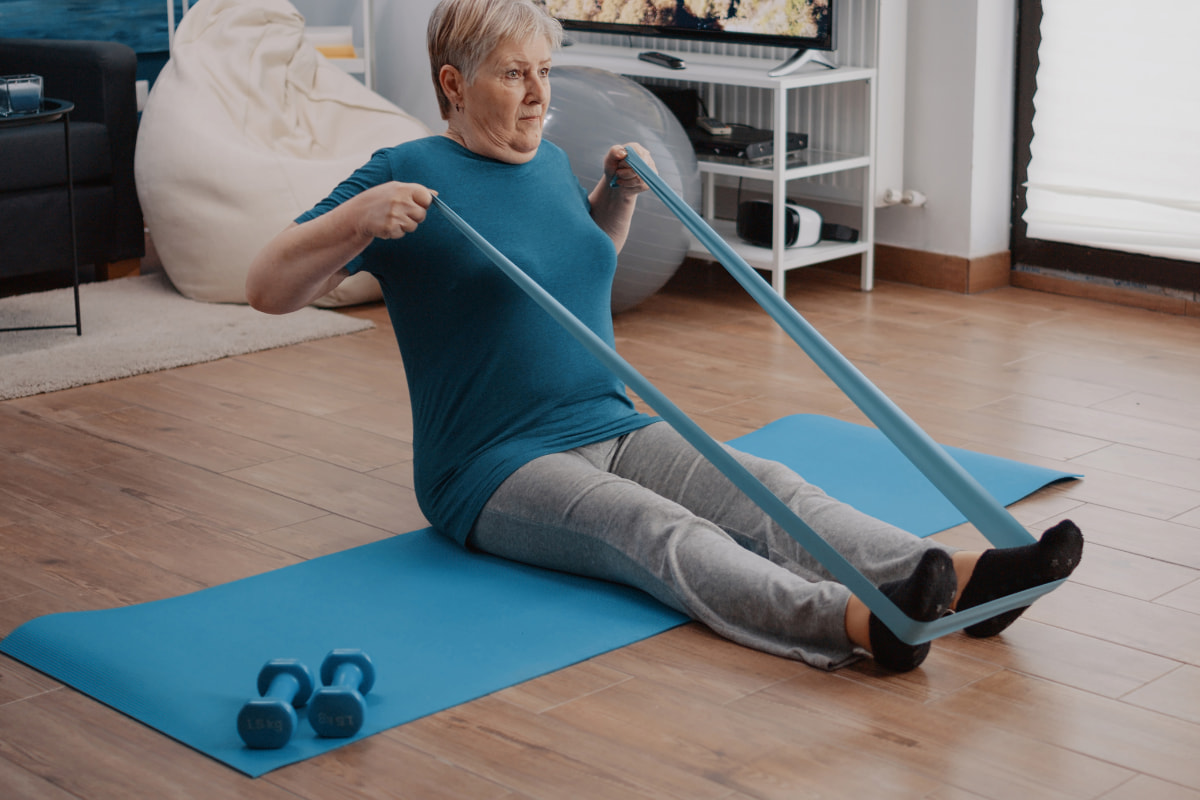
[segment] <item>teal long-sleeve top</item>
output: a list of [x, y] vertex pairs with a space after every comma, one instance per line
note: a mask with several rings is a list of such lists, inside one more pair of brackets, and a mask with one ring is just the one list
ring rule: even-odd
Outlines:
[[[433, 208], [424, 222], [401, 239], [376, 240], [346, 267], [353, 273], [364, 269], [379, 280], [404, 364], [413, 413], [415, 488], [423, 513], [437, 529], [463, 544], [489, 495], [515, 470], [534, 458], [622, 435], [653, 420], [635, 410], [622, 383]], [[297, 222], [314, 218], [372, 186], [391, 181], [419, 183], [431, 189], [473, 227], [610, 345], [614, 343], [610, 299], [617, 254], [610, 238], [592, 221], [588, 200], [561, 149], [544, 140], [533, 160], [516, 166], [477, 155], [447, 137], [433, 136], [382, 150]]]

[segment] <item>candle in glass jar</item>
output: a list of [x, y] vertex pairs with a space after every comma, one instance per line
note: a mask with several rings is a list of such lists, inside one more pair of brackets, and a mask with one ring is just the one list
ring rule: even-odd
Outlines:
[[40, 111], [42, 99], [42, 81], [41, 76], [25, 75], [23, 76], [13, 76], [3, 79], [6, 85], [9, 109], [10, 113], [28, 113]]

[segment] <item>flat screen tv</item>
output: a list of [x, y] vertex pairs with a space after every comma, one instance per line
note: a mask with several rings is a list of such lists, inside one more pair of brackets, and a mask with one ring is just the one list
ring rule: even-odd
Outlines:
[[796, 55], [778, 69], [791, 70], [810, 60], [831, 64], [818, 54], [835, 49], [835, 0], [657, 0], [536, 0], [551, 14], [559, 20], [567, 30], [764, 45], [797, 49]]

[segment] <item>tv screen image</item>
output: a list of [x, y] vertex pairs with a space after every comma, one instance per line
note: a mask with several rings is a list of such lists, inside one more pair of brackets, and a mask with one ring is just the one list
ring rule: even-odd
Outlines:
[[833, 0], [539, 0], [546, 10], [562, 22], [566, 29], [621, 34], [672, 37], [824, 50], [833, 50]]

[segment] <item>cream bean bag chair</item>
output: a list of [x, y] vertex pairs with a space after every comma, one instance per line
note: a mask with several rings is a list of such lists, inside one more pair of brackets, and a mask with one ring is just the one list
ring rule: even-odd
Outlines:
[[[310, 208], [378, 149], [430, 134], [428, 128], [323, 58], [303, 37], [305, 19], [287, 0], [202, 0], [187, 13], [176, 31], [171, 58], [154, 84], [141, 119], [135, 158], [135, 176], [144, 218], [167, 275], [183, 295], [200, 301], [246, 303], [244, 284], [248, 266], [260, 249], [302, 212]], [[316, 304], [327, 306], [355, 304], [380, 298], [377, 281], [366, 273], [353, 276]]]

